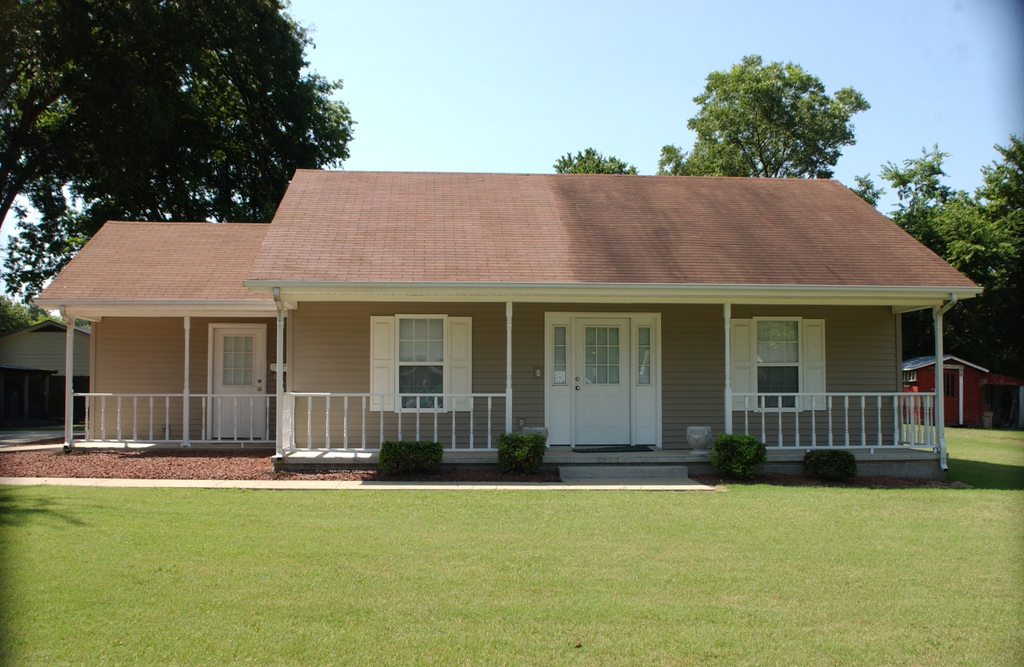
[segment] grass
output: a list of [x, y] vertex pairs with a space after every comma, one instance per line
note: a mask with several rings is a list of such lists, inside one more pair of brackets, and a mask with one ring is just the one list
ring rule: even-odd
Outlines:
[[[1018, 665], [1024, 663], [1024, 492], [995, 489], [889, 489], [802, 488], [736, 485], [721, 493], [559, 492], [298, 492], [58, 487], [0, 487], [0, 657], [6, 664], [314, 664], [739, 665], [802, 664]], [[976, 445], [956, 432], [949, 447], [957, 457], [1011, 456], [1003, 465], [1014, 468], [1014, 446]]]
[[985, 430], [957, 428], [946, 428], [949, 472], [946, 479], [964, 482], [978, 488], [1024, 490], [1024, 431]]

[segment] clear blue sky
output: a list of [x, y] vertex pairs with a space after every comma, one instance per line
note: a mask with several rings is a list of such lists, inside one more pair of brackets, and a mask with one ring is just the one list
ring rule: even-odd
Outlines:
[[[821, 79], [829, 93], [849, 85], [862, 92], [873, 108], [854, 117], [857, 144], [846, 149], [836, 168], [836, 178], [849, 185], [858, 174], [877, 174], [882, 163], [915, 157], [934, 144], [952, 155], [945, 164], [953, 187], [971, 190], [980, 183], [979, 169], [997, 157], [993, 144], [1006, 144], [1011, 133], [1024, 135], [1024, 8], [1019, 0], [901, 0], [854, 2], [711, 2], [518, 0], [510, 2], [292, 0], [291, 15], [311, 30], [316, 49], [308, 51], [311, 68], [330, 79], [344, 79], [343, 98], [357, 123], [346, 170], [525, 172], [550, 173], [558, 156], [591, 147], [636, 165], [642, 174], [654, 174], [661, 146], [670, 142], [689, 150], [695, 137], [685, 126], [697, 109], [691, 99], [702, 91], [708, 72], [728, 68], [747, 54], [759, 54], [767, 61], [793, 61]], [[887, 212], [895, 200], [890, 192], [880, 208]]]

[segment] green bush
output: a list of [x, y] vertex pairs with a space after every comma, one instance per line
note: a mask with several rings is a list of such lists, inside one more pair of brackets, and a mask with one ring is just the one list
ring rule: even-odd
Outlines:
[[804, 469], [808, 476], [827, 481], [845, 481], [857, 476], [857, 464], [855, 456], [851, 452], [844, 450], [814, 450], [806, 453], [803, 459]]
[[722, 433], [716, 439], [709, 452], [709, 459], [720, 476], [738, 479], [749, 479], [753, 477], [757, 465], [764, 463], [767, 459], [766, 445], [752, 436], [728, 434]]
[[523, 474], [533, 474], [538, 472], [546, 450], [546, 436], [539, 433], [505, 433], [500, 436], [498, 444], [498, 460], [500, 472]]
[[379, 467], [382, 473], [390, 475], [433, 471], [442, 463], [443, 454], [443, 447], [440, 442], [428, 441], [386, 441], [382, 443], [379, 458]]

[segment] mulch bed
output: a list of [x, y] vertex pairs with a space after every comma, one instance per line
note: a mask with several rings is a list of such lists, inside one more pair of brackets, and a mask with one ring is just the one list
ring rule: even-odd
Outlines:
[[[273, 470], [272, 456], [266, 452], [185, 450], [181, 451], [115, 451], [77, 450], [66, 454], [63, 450], [22, 451], [0, 451], [0, 477], [103, 478], [137, 479], [256, 480], [286, 480], [293, 479], [359, 481], [505, 482], [558, 482], [559, 478], [556, 471], [542, 471], [535, 475], [512, 475], [485, 469], [444, 469], [428, 475], [404, 476], [385, 476], [375, 469], [340, 470], [310, 472], [277, 472]], [[707, 486], [721, 487], [727, 484], [766, 484], [780, 486], [826, 486], [856, 488], [954, 488], [967, 486], [956, 482], [878, 476], [857, 478], [846, 483], [830, 483], [799, 475], [769, 473], [756, 475], [753, 480], [746, 482], [725, 479], [715, 474], [691, 474], [690, 478]]]
[[68, 453], [62, 451], [45, 450], [41, 451], [0, 452], [0, 477], [103, 478], [138, 479], [272, 480], [411, 481], [464, 482], [558, 482], [556, 471], [542, 471], [535, 475], [514, 475], [501, 473], [496, 470], [459, 469], [445, 469], [429, 475], [405, 476], [386, 476], [374, 469], [340, 470], [309, 472], [274, 472], [271, 453], [248, 451], [93, 451], [78, 450]]

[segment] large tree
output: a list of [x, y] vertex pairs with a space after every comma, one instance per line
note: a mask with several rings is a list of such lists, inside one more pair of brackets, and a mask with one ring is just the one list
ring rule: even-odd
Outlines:
[[588, 148], [582, 152], [578, 152], [575, 156], [569, 153], [558, 159], [554, 165], [556, 173], [563, 174], [567, 173], [580, 174], [637, 174], [637, 168], [613, 156], [604, 156], [593, 148]]
[[[961, 302], [947, 315], [945, 335], [947, 351], [1005, 374], [1024, 375], [1024, 318], [1020, 306], [1022, 291], [1022, 253], [1024, 249], [1024, 176], [1024, 149], [1019, 138], [1012, 136], [1009, 148], [997, 146], [1004, 160], [982, 169], [984, 183], [974, 194], [950, 188], [944, 181], [943, 161], [948, 155], [936, 147], [898, 165], [889, 163], [883, 167], [881, 177], [892, 185], [899, 200], [891, 216], [894, 221], [985, 290], [980, 297]], [[930, 313], [915, 313], [904, 317], [904, 356], [926, 355], [934, 353]]]
[[[331, 98], [342, 85], [306, 71], [305, 51], [311, 38], [286, 14], [281, 0], [240, 0], [125, 3], [114, 0], [0, 0], [0, 60], [4, 77], [0, 97], [0, 220], [10, 211], [19, 219], [20, 234], [10, 243], [6, 263], [8, 292], [34, 294], [107, 219], [269, 221], [295, 169], [338, 165], [347, 157], [353, 122], [344, 104]], [[31, 222], [21, 201], [36, 211], [38, 219]]]
[[700, 109], [686, 126], [697, 133], [696, 143], [690, 153], [670, 144], [663, 148], [659, 165], [659, 174], [779, 177], [830, 178], [843, 146], [855, 144], [851, 116], [870, 107], [862, 94], [852, 88], [842, 88], [830, 97], [821, 81], [795, 64], [774, 62], [765, 65], [759, 55], [750, 55], [727, 71], [713, 71], [707, 78], [704, 92], [694, 98]]
[[27, 305], [20, 303], [5, 296], [0, 296], [0, 337], [46, 320], [53, 319], [47, 312], [33, 305]]

